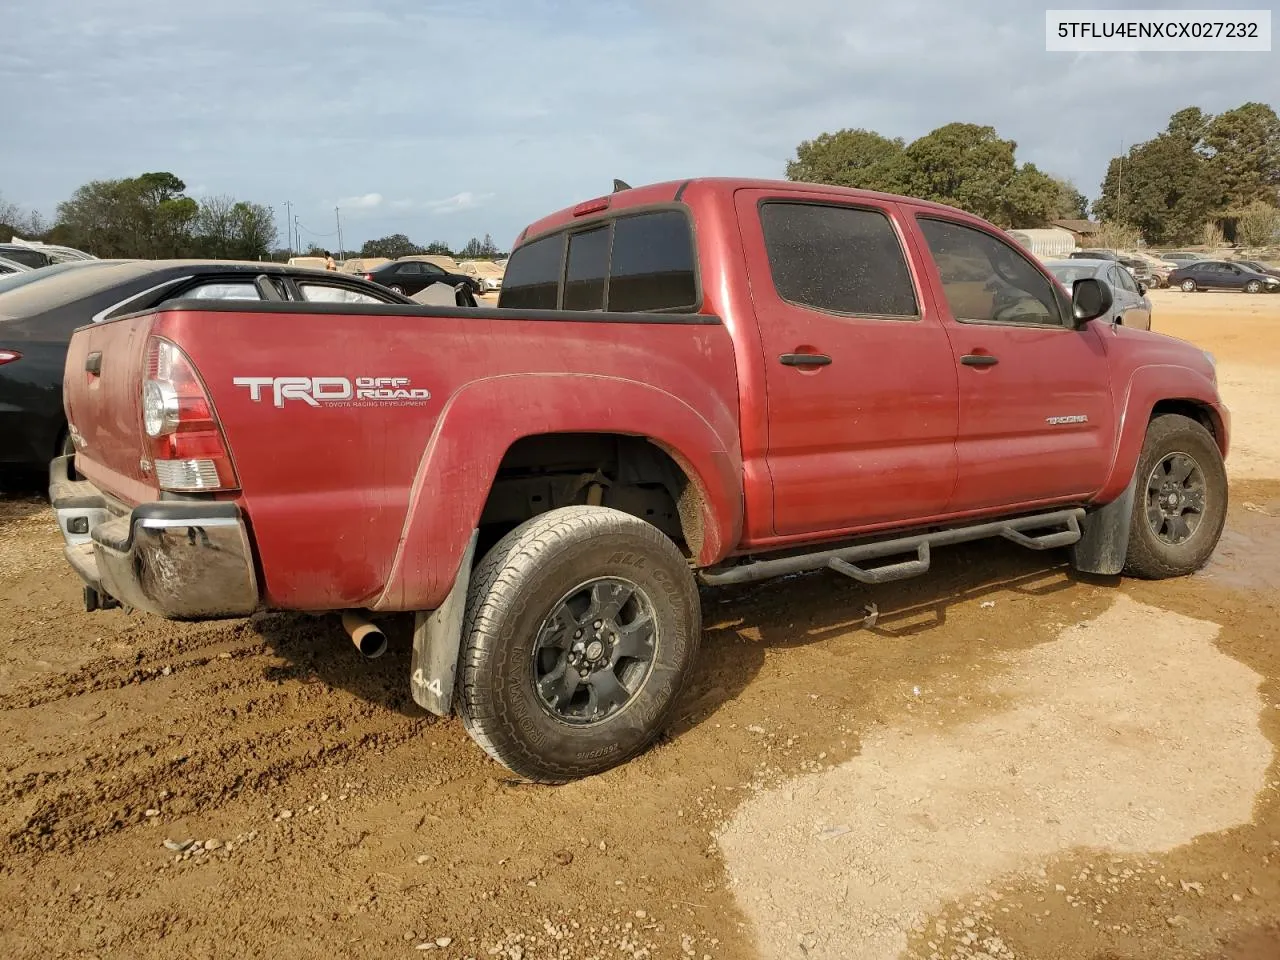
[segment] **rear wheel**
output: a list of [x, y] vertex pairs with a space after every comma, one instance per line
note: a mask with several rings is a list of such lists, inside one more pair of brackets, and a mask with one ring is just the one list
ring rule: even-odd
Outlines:
[[1182, 415], [1161, 415], [1151, 421], [1137, 468], [1137, 488], [1125, 566], [1126, 574], [1149, 579], [1161, 579], [1189, 574], [1203, 567], [1215, 550], [1225, 522], [1228, 499], [1227, 477], [1220, 450], [1210, 432], [1201, 424]]
[[1181, 282], [1180, 287], [1185, 292], [1195, 292], [1197, 288], [1196, 280], [1189, 278]]
[[1244, 287], [1245, 292], [1251, 294], [1256, 294], [1261, 292], [1262, 288], [1262, 284], [1256, 280], [1251, 280]]
[[493, 547], [473, 575], [463, 632], [458, 705], [467, 731], [489, 754], [519, 776], [532, 781], [558, 783], [608, 770], [641, 752], [664, 727], [689, 672], [701, 635], [697, 589], [686, 561], [672, 541], [646, 521], [605, 507], [577, 506], [550, 511], [523, 524]]
[[393, 292], [397, 294], [403, 295], [404, 291], [402, 287], [398, 285], [393, 284], [388, 288]]

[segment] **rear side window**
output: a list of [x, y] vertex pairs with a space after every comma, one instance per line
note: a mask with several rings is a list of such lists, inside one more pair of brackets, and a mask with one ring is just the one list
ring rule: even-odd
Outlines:
[[788, 302], [832, 313], [858, 316], [912, 318], [918, 316], [916, 297], [906, 260], [897, 235], [887, 217], [878, 211], [827, 205], [770, 201], [761, 207], [761, 221], [774, 285], [780, 297]]
[[181, 295], [181, 299], [245, 300], [261, 300], [261, 295], [252, 281], [219, 281], [199, 285], [184, 291]]
[[499, 306], [503, 308], [526, 309], [557, 309], [564, 240], [563, 235], [554, 235], [520, 246], [512, 255], [504, 277]]
[[601, 311], [605, 306], [605, 280], [609, 264], [609, 227], [605, 226], [585, 232], [571, 235], [569, 239], [563, 305], [564, 310]]
[[670, 210], [619, 218], [614, 222], [614, 236], [610, 270], [608, 310], [618, 312], [636, 312], [693, 308], [697, 302], [695, 255], [689, 220], [681, 211]]
[[303, 299], [309, 302], [345, 303], [358, 304], [375, 304], [388, 302], [377, 298], [368, 293], [344, 287], [314, 282], [298, 282], [298, 289]]

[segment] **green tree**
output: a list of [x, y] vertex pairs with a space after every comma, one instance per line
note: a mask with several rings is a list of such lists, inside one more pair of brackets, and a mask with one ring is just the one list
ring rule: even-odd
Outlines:
[[786, 174], [789, 180], [901, 193], [905, 186], [905, 171], [904, 142], [900, 139], [891, 139], [866, 129], [844, 129], [833, 133], [824, 133], [813, 140], [804, 141], [796, 148], [796, 159], [787, 163]]
[[1144, 144], [1134, 145], [1126, 158], [1112, 158], [1095, 211], [1100, 218], [1136, 227], [1149, 243], [1183, 243], [1198, 240], [1204, 225], [1216, 208], [1219, 193], [1207, 167], [1208, 160], [1200, 153], [1195, 142], [1182, 135], [1165, 132]]
[[364, 258], [386, 257], [391, 259], [420, 254], [424, 252], [421, 248], [411, 242], [405, 234], [395, 234], [375, 240], [366, 241], [361, 248], [360, 256]]
[[909, 195], [956, 206], [1003, 226], [1010, 226], [1004, 193], [1016, 171], [1014, 160], [1015, 143], [998, 137], [993, 127], [966, 123], [952, 123], [940, 127], [910, 144], [904, 153], [909, 166], [906, 184]]
[[170, 172], [153, 172], [134, 178], [90, 182], [77, 189], [71, 198], [58, 205], [58, 223], [67, 242], [103, 257], [165, 258], [183, 256], [190, 252], [193, 231], [200, 211], [197, 202], [184, 194], [185, 184]]
[[273, 211], [265, 205], [242, 201], [234, 204], [231, 211], [234, 242], [234, 256], [246, 260], [254, 260], [266, 258], [273, 245], [277, 240], [278, 234]]
[[429, 255], [453, 256], [453, 252], [448, 243], [441, 241], [433, 241], [426, 246], [425, 253]]
[[1040, 226], [1059, 216], [1062, 197], [1061, 183], [1028, 162], [1016, 171], [1002, 190], [1002, 211], [997, 220], [1003, 225], [1015, 228], [1027, 228]]
[[1223, 194], [1218, 200], [1222, 210], [1243, 209], [1257, 199], [1275, 206], [1278, 202], [1277, 191], [1280, 187], [1280, 119], [1268, 104], [1251, 102], [1213, 117], [1203, 131], [1203, 145], [1211, 154], [1208, 161], [1209, 172]]
[[482, 255], [483, 245], [481, 241], [476, 237], [472, 237], [462, 249], [460, 256], [467, 259], [474, 259], [478, 258]]
[[24, 239], [43, 239], [50, 227], [38, 212], [26, 210], [14, 203], [6, 200], [0, 194], [0, 242], [9, 242], [15, 234]]
[[1237, 218], [1237, 239], [1247, 246], [1265, 246], [1276, 242], [1280, 237], [1280, 210], [1263, 200], [1256, 200], [1240, 211]]
[[1057, 188], [1057, 198], [1052, 219], [1088, 219], [1089, 202], [1087, 198], [1076, 186], [1071, 179], [1053, 176]]

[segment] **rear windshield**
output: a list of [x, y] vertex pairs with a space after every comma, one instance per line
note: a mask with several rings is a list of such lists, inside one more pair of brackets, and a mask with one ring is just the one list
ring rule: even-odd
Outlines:
[[91, 260], [55, 264], [29, 272], [0, 278], [0, 317], [18, 317], [31, 316], [62, 305], [76, 301], [154, 271], [154, 263], [147, 261], [107, 261]]
[[1069, 291], [1076, 280], [1096, 277], [1097, 267], [1093, 265], [1083, 266], [1049, 265], [1049, 269], [1054, 275]]
[[551, 235], [521, 246], [512, 254], [503, 281], [498, 307], [521, 309], [554, 309], [623, 312], [692, 311], [698, 303], [696, 259], [690, 219], [680, 210], [662, 210], [625, 216], [578, 231]]

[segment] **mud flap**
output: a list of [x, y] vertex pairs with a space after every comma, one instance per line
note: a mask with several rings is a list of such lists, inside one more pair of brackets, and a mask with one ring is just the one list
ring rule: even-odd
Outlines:
[[1101, 575], [1117, 575], [1122, 572], [1127, 554], [1132, 514], [1134, 507], [1137, 478], [1135, 474], [1122, 494], [1115, 500], [1096, 510], [1089, 512], [1081, 522], [1082, 538], [1069, 549], [1072, 566], [1082, 572]]
[[442, 605], [434, 611], [420, 611], [415, 614], [411, 668], [411, 692], [416, 703], [433, 714], [444, 717], [451, 713], [461, 635], [473, 560], [478, 538], [478, 530], [473, 532], [463, 556], [454, 584]]

